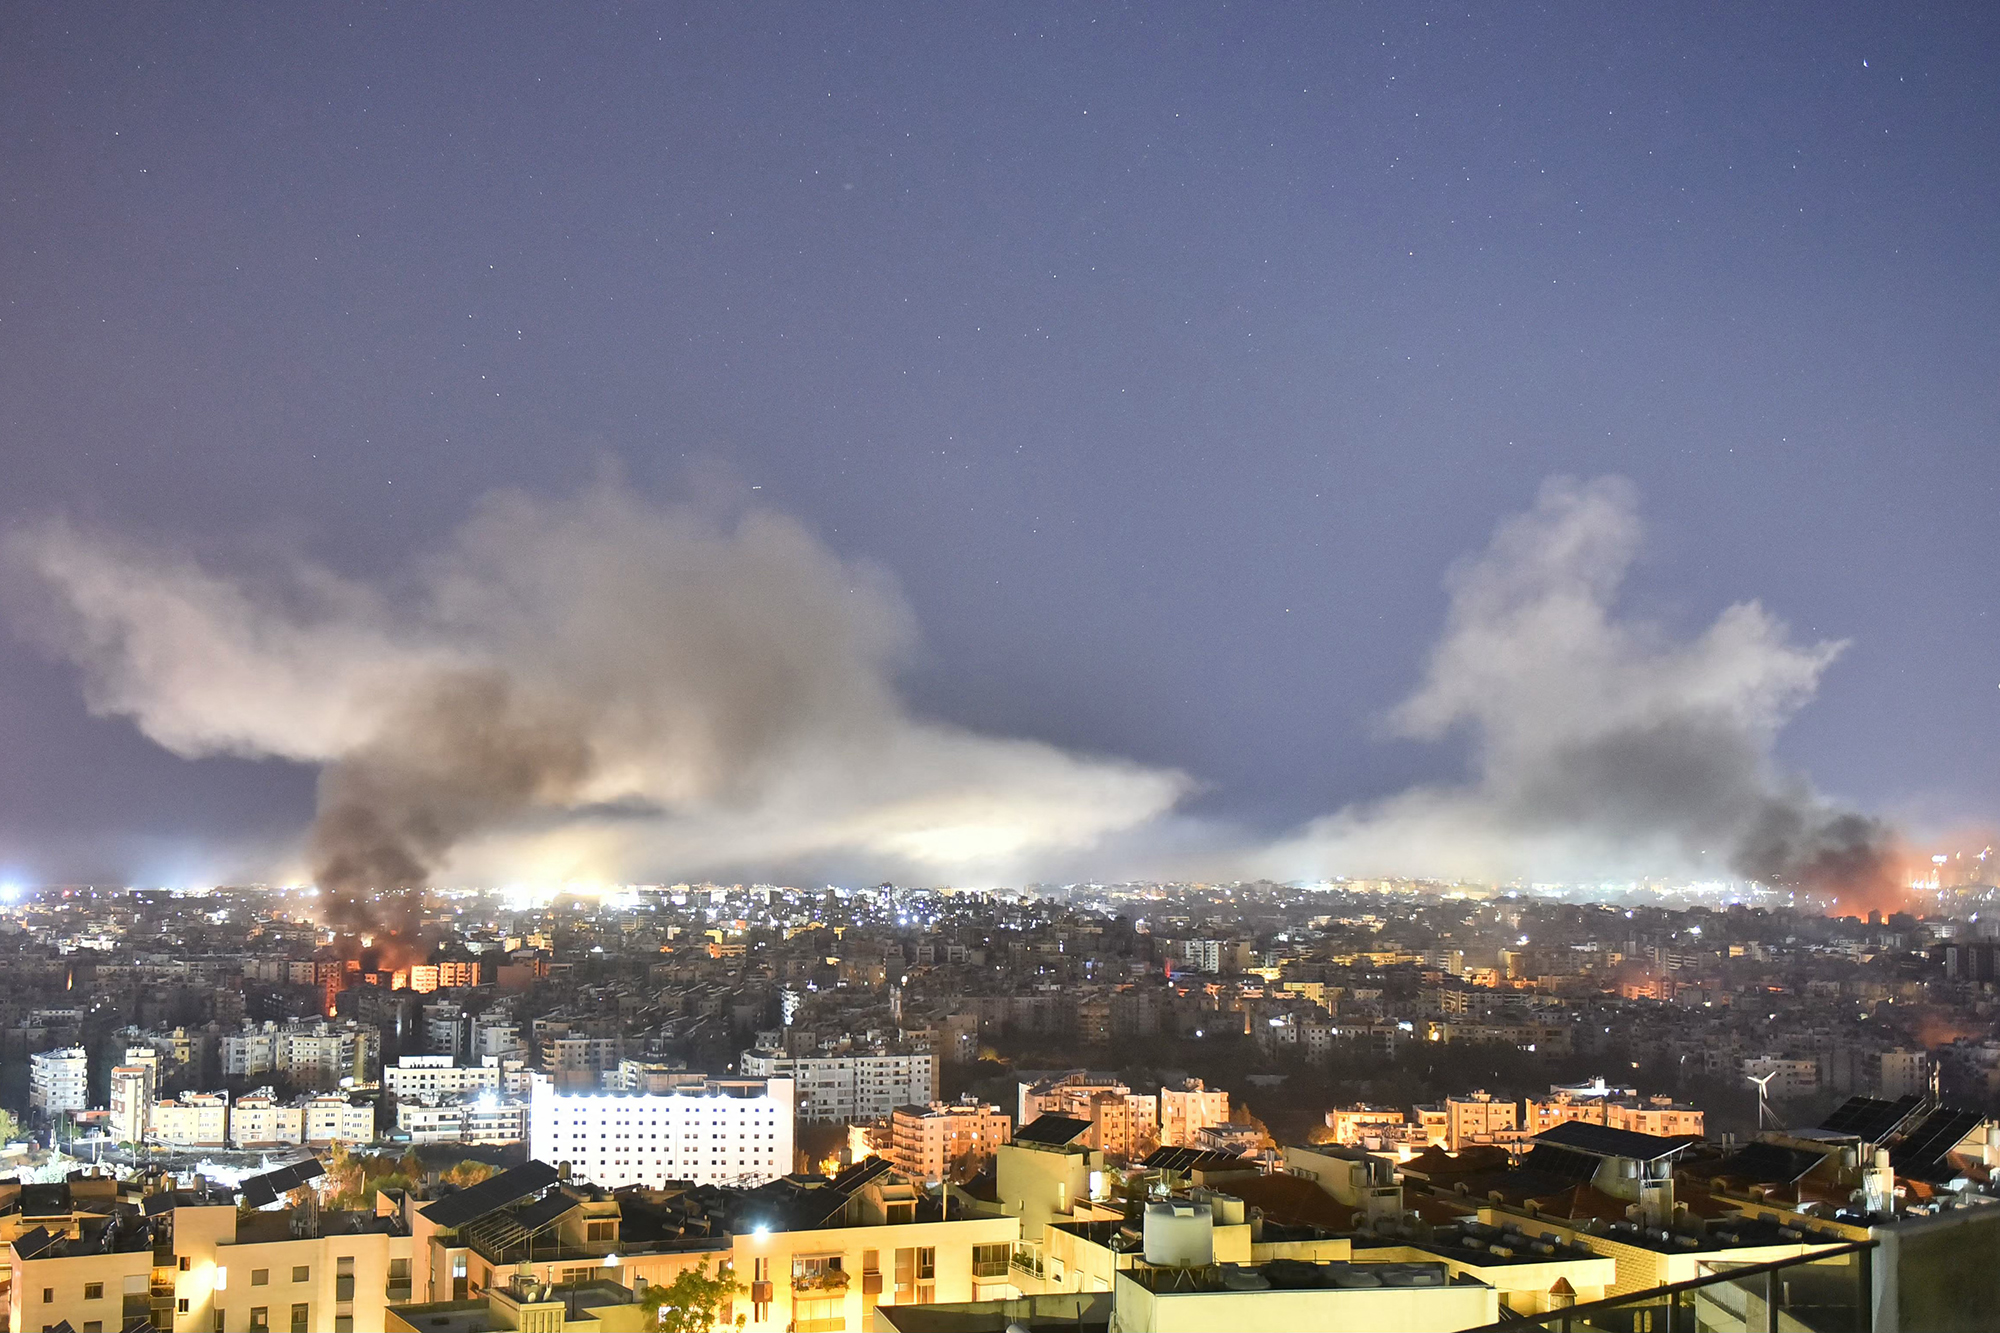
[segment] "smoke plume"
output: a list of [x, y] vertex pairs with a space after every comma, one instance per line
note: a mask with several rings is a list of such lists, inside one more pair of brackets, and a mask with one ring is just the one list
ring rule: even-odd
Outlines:
[[440, 551], [393, 587], [371, 587], [304, 563], [256, 577], [218, 573], [178, 554], [135, 548], [59, 521], [16, 530], [8, 553], [40, 596], [33, 623], [50, 645], [81, 668], [92, 711], [127, 718], [175, 754], [275, 757], [320, 767], [319, 802], [307, 849], [333, 923], [357, 929], [383, 924], [404, 890], [450, 874], [486, 882], [614, 880], [845, 860], [871, 874], [1004, 877], [1049, 854], [1072, 854], [1167, 811], [1188, 786], [1181, 774], [1070, 754], [1043, 743], [985, 736], [912, 716], [897, 695], [893, 673], [914, 640], [908, 612], [887, 578], [865, 564], [841, 560], [785, 516], [755, 511], [731, 522], [650, 502], [605, 485], [564, 501], [492, 496]]
[[1546, 483], [1533, 510], [1500, 524], [1487, 550], [1450, 571], [1448, 622], [1419, 687], [1391, 716], [1397, 734], [1430, 742], [1461, 734], [1470, 741], [1471, 773], [1462, 785], [1423, 787], [1319, 819], [1275, 850], [1270, 869], [1284, 877], [1424, 873], [1474, 879], [1569, 879], [1666, 872], [1749, 879], [1837, 898], [1843, 911], [1896, 902], [1898, 845], [1891, 829], [1870, 817], [1837, 808], [1776, 768], [1771, 751], [1779, 727], [1809, 698], [1843, 643], [1795, 644], [1784, 626], [1754, 602], [1730, 606], [1701, 635], [1679, 642], [1656, 626], [1616, 616], [1615, 598], [1642, 539], [1634, 494], [1624, 481]]

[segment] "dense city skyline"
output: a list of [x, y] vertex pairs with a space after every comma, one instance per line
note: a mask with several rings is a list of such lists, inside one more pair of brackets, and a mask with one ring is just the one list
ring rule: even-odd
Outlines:
[[[1007, 17], [772, 9], [748, 25], [731, 9], [536, 11], [156, 15], [70, 6], [10, 10], [0, 50], [11, 289], [0, 332], [4, 518], [18, 535], [55, 521], [258, 584], [303, 561], [399, 596], [495, 489], [559, 510], [608, 473], [638, 507], [780, 514], [829, 570], [885, 570], [907, 657], [867, 667], [896, 725], [989, 739], [951, 754], [997, 765], [1023, 741], [1058, 780], [1004, 785], [1039, 809], [1091, 807], [1108, 840], [969, 874], [1110, 876], [1220, 848], [1281, 846], [1315, 820], [1479, 778], [1476, 708], [1438, 743], [1406, 711], [1455, 612], [1444, 578], [1556, 477], [1629, 477], [1646, 533], [1607, 624], [1653, 623], [1683, 647], [1752, 600], [1786, 627], [1765, 667], [1808, 668], [1821, 643], [1847, 646], [1780, 701], [1772, 768], [1927, 837], [1983, 821], [2000, 796], [1988, 565], [1976, 536], [1992, 505], [1995, 130], [1990, 12], [1830, 10], [1809, 26], [1723, 11], [1699, 22], [1573, 9], [1503, 17], [1443, 11], [1010, 11]], [[14, 879], [182, 882], [296, 865], [314, 804], [315, 761], [177, 758], [117, 718], [90, 718], [74, 670], [42, 655], [34, 594], [16, 581], [0, 670], [0, 863]], [[924, 869], [922, 858], [810, 854], [792, 865], [868, 878]], [[1311, 869], [1239, 859], [1242, 874]], [[1074, 798], [1113, 770], [1109, 795]]]

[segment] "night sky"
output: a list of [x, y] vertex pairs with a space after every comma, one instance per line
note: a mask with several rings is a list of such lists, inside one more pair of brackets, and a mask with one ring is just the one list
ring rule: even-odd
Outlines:
[[[390, 586], [499, 487], [556, 500], [601, 483], [656, 502], [787, 513], [835, 554], [892, 575], [919, 632], [899, 685], [916, 716], [1188, 774], [1183, 815], [1274, 838], [1326, 812], [1461, 772], [1465, 743], [1390, 734], [1447, 620], [1446, 574], [1557, 476], [1629, 478], [1646, 534], [1618, 605], [1672, 636], [1698, 635], [1728, 605], [1756, 598], [1802, 642], [1850, 641], [1776, 745], [1780, 762], [1827, 792], [1936, 835], [2000, 809], [2000, 633], [1992, 611], [2000, 384], [2000, 8], [1922, 6], [696, 6], [95, 6], [67, 0], [0, 8], [0, 522], [68, 521], [247, 574], [299, 557]], [[315, 767], [273, 759], [175, 757], [120, 717], [90, 715], [76, 668], [13, 636], [0, 645], [0, 870], [33, 881], [244, 874], [313, 818]]]

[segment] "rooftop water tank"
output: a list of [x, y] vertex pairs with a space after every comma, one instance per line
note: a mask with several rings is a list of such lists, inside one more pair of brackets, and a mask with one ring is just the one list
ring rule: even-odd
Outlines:
[[1143, 1250], [1145, 1262], [1154, 1267], [1204, 1267], [1213, 1263], [1213, 1223], [1209, 1205], [1184, 1201], [1169, 1200], [1147, 1204], [1143, 1220]]

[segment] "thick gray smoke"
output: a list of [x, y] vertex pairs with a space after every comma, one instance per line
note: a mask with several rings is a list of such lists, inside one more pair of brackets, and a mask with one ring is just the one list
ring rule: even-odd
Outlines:
[[1462, 731], [1471, 741], [1472, 773], [1464, 784], [1421, 788], [1321, 819], [1275, 850], [1270, 869], [1287, 877], [1424, 873], [1473, 879], [1568, 878], [1675, 872], [1746, 878], [1878, 902], [1894, 895], [1894, 838], [1877, 820], [1828, 806], [1802, 782], [1777, 772], [1771, 752], [1777, 730], [1810, 696], [1843, 644], [1795, 645], [1782, 625], [1753, 602], [1730, 607], [1701, 635], [1683, 643], [1652, 625], [1616, 617], [1613, 603], [1642, 537], [1632, 489], [1615, 478], [1586, 484], [1558, 478], [1545, 484], [1534, 510], [1501, 524], [1486, 551], [1451, 570], [1448, 623], [1420, 686], [1391, 718], [1399, 735], [1433, 742]]
[[304, 564], [254, 579], [219, 574], [173, 554], [136, 549], [56, 521], [14, 532], [8, 552], [40, 594], [39, 631], [82, 670], [93, 712], [129, 717], [152, 739], [181, 755], [271, 756], [321, 766], [318, 815], [307, 842], [311, 873], [333, 897], [330, 919], [355, 927], [381, 922], [372, 894], [432, 882], [442, 874], [491, 883], [627, 879], [845, 860], [874, 873], [1003, 879], [1051, 855], [1073, 854], [1169, 810], [1188, 785], [1180, 774], [1072, 755], [1042, 743], [983, 736], [910, 716], [893, 686], [895, 668], [914, 638], [904, 603], [878, 571], [837, 558], [790, 519], [762, 511], [725, 523], [603, 486], [561, 503], [495, 496], [401, 587], [379, 590]]

